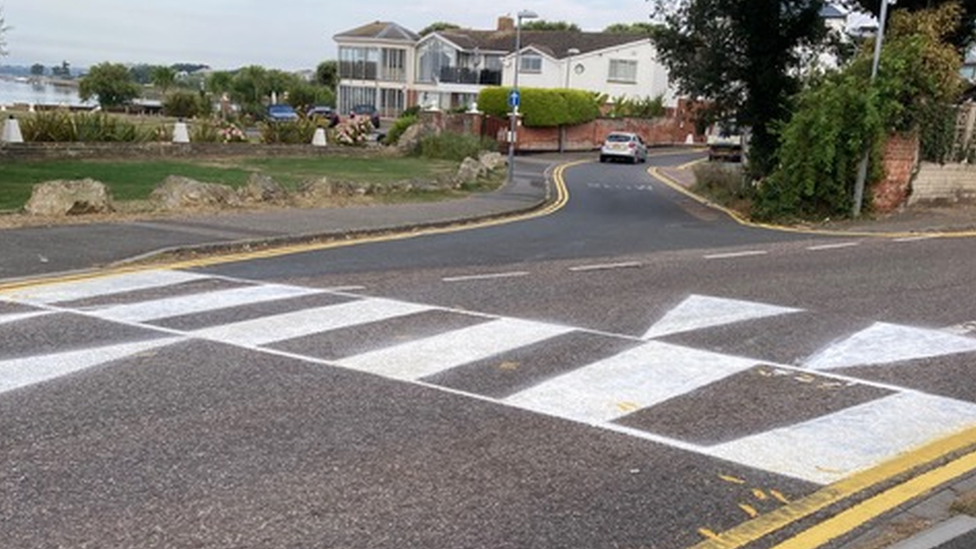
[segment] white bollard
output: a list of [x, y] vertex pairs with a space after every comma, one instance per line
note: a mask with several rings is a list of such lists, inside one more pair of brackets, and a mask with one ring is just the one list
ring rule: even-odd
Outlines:
[[19, 125], [19, 121], [11, 115], [5, 122], [2, 134], [0, 141], [7, 143], [22, 143], [24, 142]]
[[686, 138], [685, 143], [686, 145], [690, 145], [694, 144], [694, 139], [693, 135], [689, 133]]
[[326, 134], [324, 129], [320, 127], [315, 130], [311, 145], [319, 147], [326, 147], [327, 143]]
[[181, 120], [180, 120], [174, 124], [173, 143], [189, 143], [190, 141], [187, 125]]

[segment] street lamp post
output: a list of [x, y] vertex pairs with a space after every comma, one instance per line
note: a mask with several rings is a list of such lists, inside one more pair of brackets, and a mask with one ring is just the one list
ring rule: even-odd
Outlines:
[[[859, 165], [854, 190], [854, 201], [852, 215], [856, 218], [860, 216], [863, 203], [863, 198], [868, 167], [870, 150], [866, 149]], [[887, 9], [889, 4], [895, 4], [897, 0], [882, 0], [879, 24], [875, 41], [871, 77], [872, 84], [876, 78], [879, 67], [883, 38], [887, 15]]]
[[580, 50], [576, 48], [571, 48], [567, 50], [567, 60], [566, 75], [565, 88], [569, 89], [570, 85], [571, 68], [573, 57], [580, 54]]
[[[528, 19], [537, 18], [538, 14], [529, 10], [522, 10], [517, 13], [515, 51], [516, 49], [513, 84], [513, 90], [517, 96], [519, 88], [519, 75], [521, 59], [521, 27], [523, 19]], [[516, 133], [519, 105], [517, 100], [511, 107], [509, 135], [508, 162], [508, 170], [507, 179], [510, 185], [514, 179], [514, 161], [516, 138]]]

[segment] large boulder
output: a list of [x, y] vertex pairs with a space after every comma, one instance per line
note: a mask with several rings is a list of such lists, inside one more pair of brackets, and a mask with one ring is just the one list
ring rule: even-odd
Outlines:
[[150, 201], [158, 207], [168, 210], [174, 210], [186, 208], [211, 207], [234, 207], [240, 205], [240, 200], [236, 191], [231, 186], [201, 182], [181, 176], [168, 176], [163, 182], [154, 189], [150, 195]]
[[282, 186], [269, 176], [255, 173], [250, 175], [247, 184], [238, 190], [238, 194], [241, 199], [246, 202], [256, 203], [267, 202], [276, 203], [284, 201], [287, 197], [287, 192]]
[[111, 192], [103, 183], [87, 178], [82, 180], [60, 180], [47, 182], [34, 185], [30, 199], [24, 209], [31, 215], [54, 216], [77, 215], [95, 213], [113, 212]]
[[455, 179], [457, 182], [462, 184], [476, 181], [480, 177], [488, 172], [481, 162], [472, 158], [468, 157], [460, 165], [456, 174]]
[[407, 154], [411, 153], [417, 149], [423, 139], [430, 135], [435, 135], [439, 133], [438, 129], [424, 123], [415, 123], [405, 130], [396, 143], [396, 150], [402, 154]]
[[498, 152], [483, 151], [479, 156], [479, 160], [482, 165], [489, 172], [494, 171], [499, 168], [507, 166], [507, 158]]

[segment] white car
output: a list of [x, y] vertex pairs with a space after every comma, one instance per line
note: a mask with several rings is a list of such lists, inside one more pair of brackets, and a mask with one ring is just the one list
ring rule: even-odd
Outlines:
[[647, 156], [647, 146], [638, 134], [627, 132], [611, 132], [606, 138], [600, 152], [600, 163], [616, 159], [624, 159], [632, 163], [646, 162]]

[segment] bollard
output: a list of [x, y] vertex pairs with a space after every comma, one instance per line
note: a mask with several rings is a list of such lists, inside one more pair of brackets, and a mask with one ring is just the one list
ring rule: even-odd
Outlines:
[[7, 143], [22, 143], [24, 142], [19, 125], [19, 121], [11, 114], [5, 122], [2, 134], [0, 141]]
[[327, 142], [325, 130], [320, 127], [315, 130], [311, 145], [319, 147], [323, 147], [327, 146]]
[[174, 124], [173, 139], [173, 143], [189, 143], [190, 141], [189, 135], [186, 123], [181, 119]]

